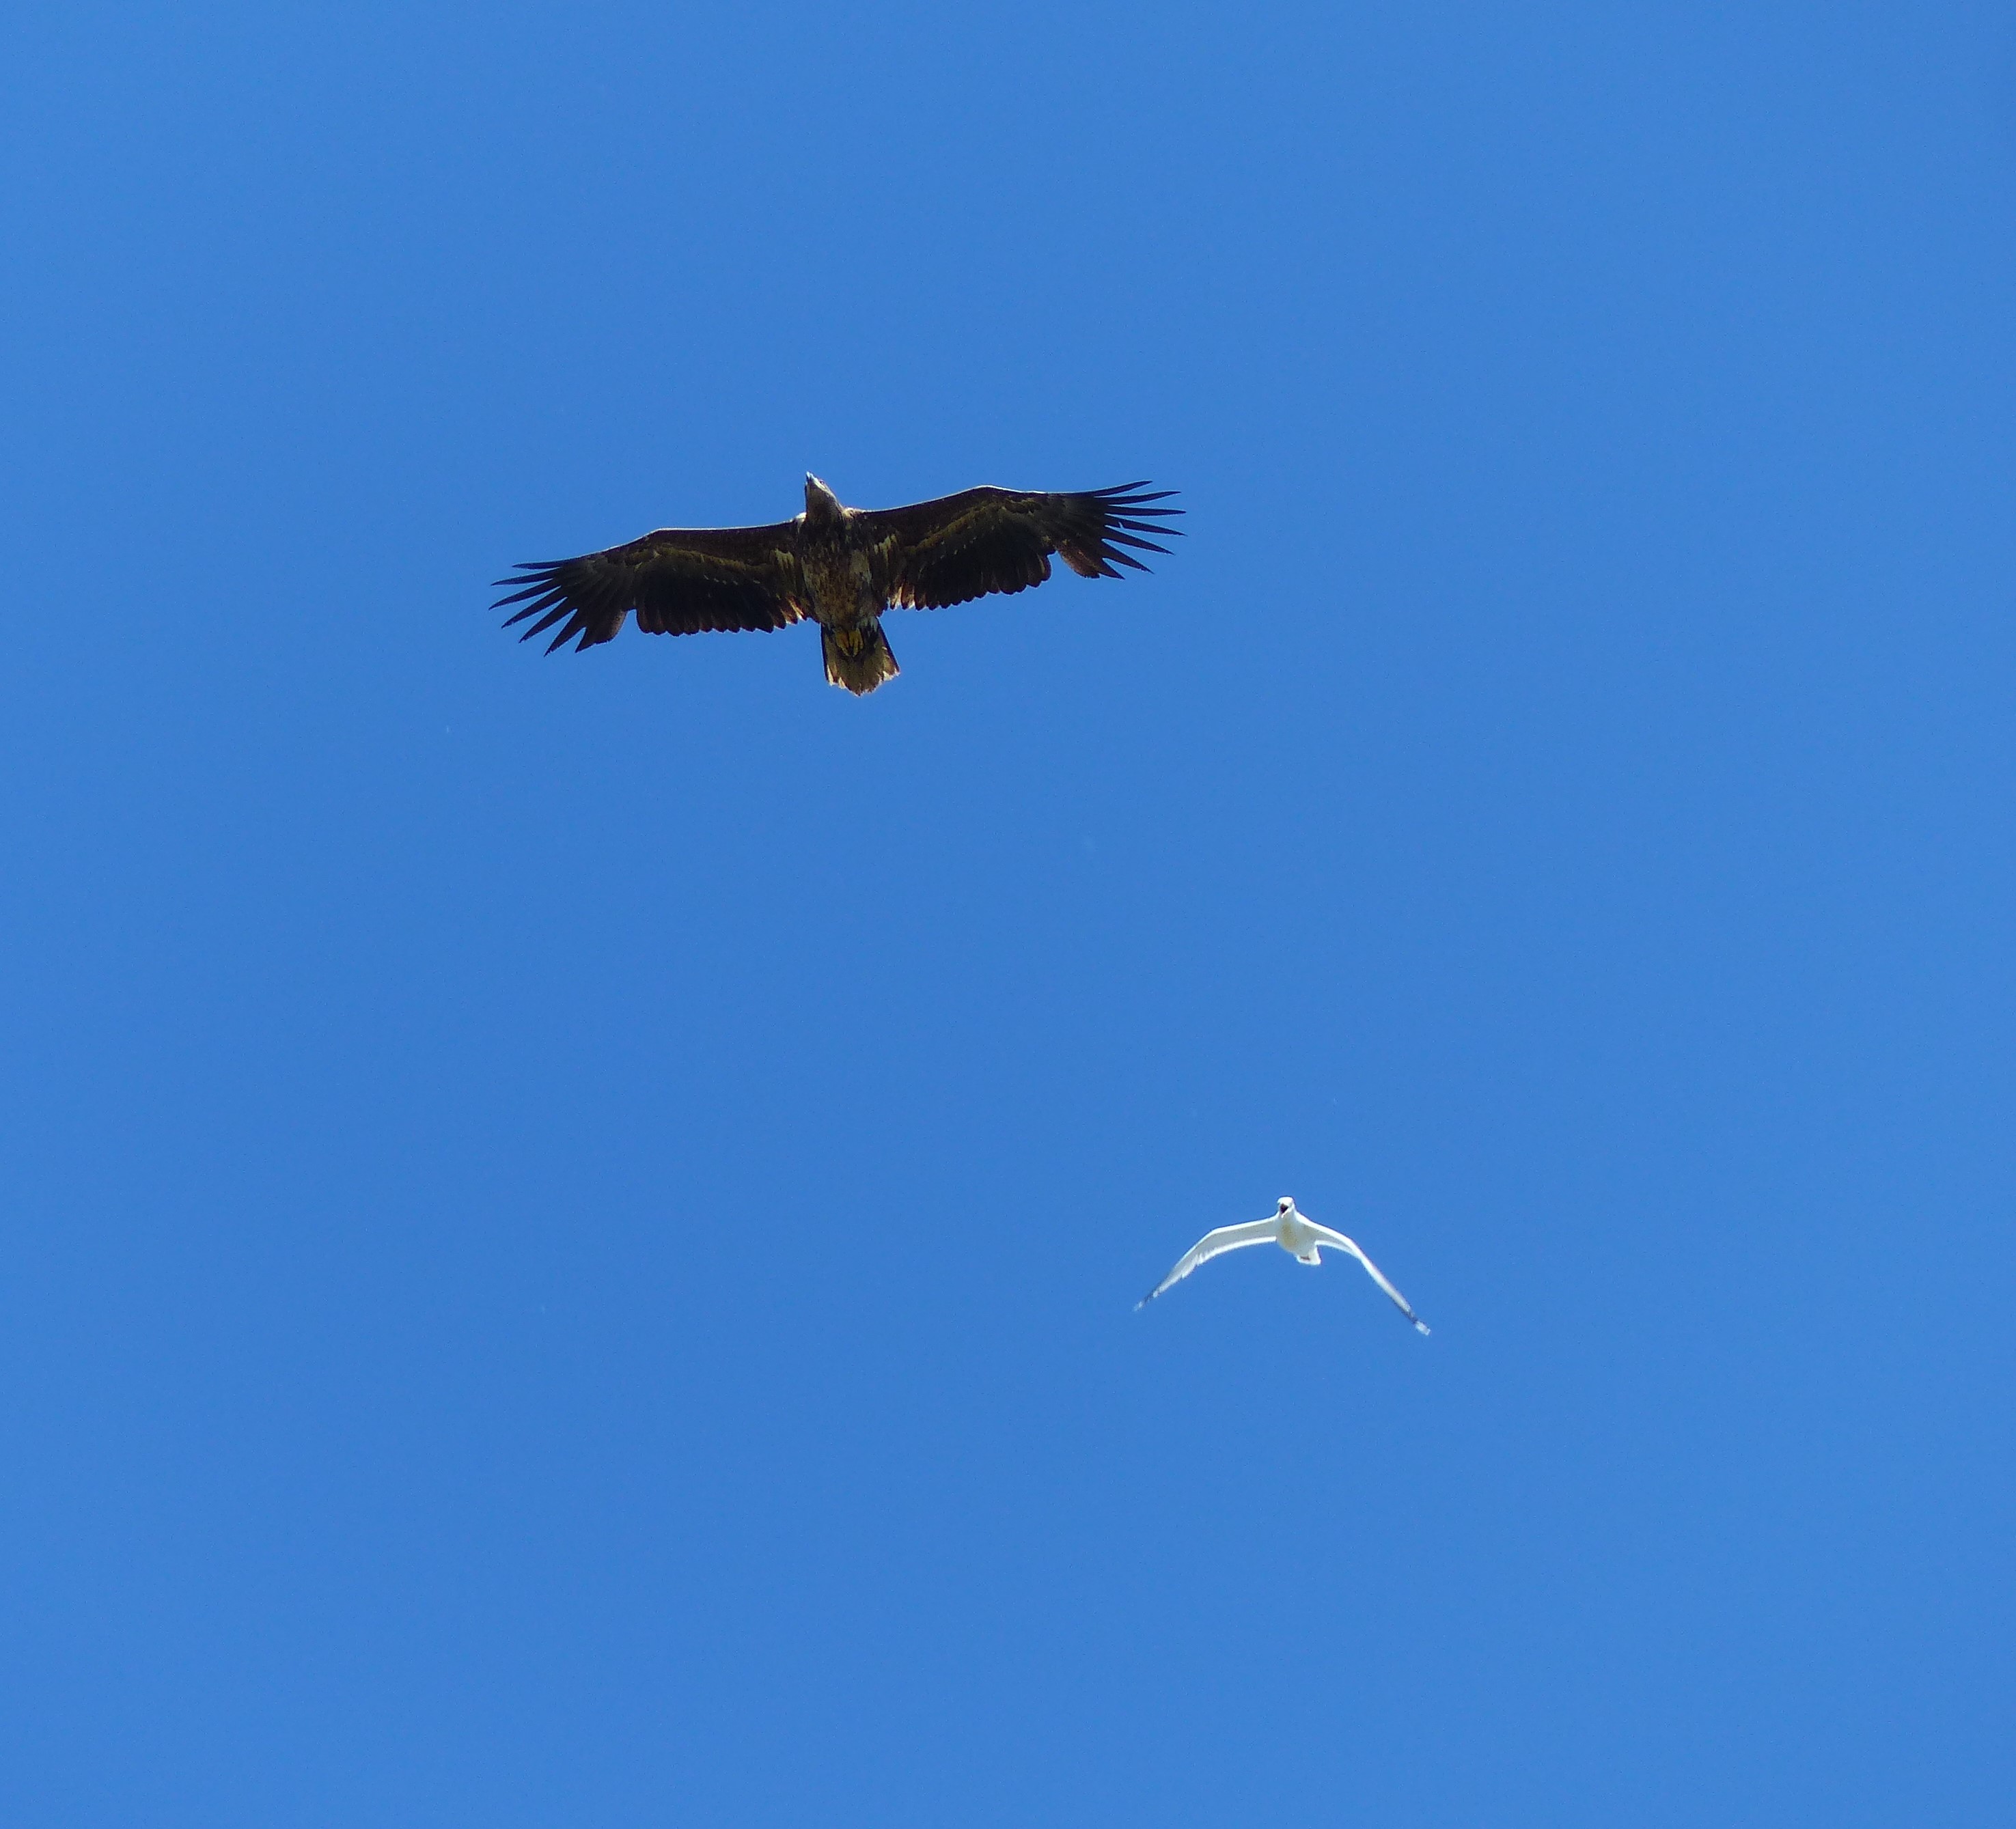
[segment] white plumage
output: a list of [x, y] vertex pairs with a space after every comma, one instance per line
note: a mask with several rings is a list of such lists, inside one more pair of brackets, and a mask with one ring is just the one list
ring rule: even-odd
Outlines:
[[1320, 1249], [1326, 1245], [1344, 1251], [1353, 1256], [1417, 1330], [1425, 1335], [1430, 1331], [1400, 1292], [1350, 1238], [1313, 1222], [1297, 1209], [1291, 1197], [1280, 1198], [1275, 1213], [1265, 1220], [1211, 1231], [1183, 1256], [1168, 1274], [1136, 1305], [1142, 1308], [1204, 1263], [1229, 1251], [1269, 1242], [1276, 1244], [1303, 1263], [1314, 1267], [1320, 1263]]

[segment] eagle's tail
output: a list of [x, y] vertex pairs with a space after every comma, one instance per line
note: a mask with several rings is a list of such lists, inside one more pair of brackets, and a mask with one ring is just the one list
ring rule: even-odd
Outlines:
[[821, 634], [826, 680], [859, 695], [867, 694], [900, 671], [878, 621], [838, 630], [822, 626]]

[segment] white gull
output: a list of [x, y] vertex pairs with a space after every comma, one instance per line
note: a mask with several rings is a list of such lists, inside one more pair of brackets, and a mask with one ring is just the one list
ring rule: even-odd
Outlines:
[[1305, 1264], [1314, 1267], [1320, 1263], [1319, 1249], [1325, 1245], [1346, 1252], [1358, 1260], [1376, 1283], [1419, 1331], [1426, 1335], [1430, 1331], [1402, 1295], [1352, 1238], [1311, 1220], [1297, 1209], [1291, 1197], [1283, 1196], [1274, 1214], [1260, 1221], [1220, 1228], [1209, 1232], [1179, 1260], [1169, 1273], [1136, 1306], [1138, 1310], [1207, 1262], [1227, 1252], [1251, 1245], [1273, 1242]]

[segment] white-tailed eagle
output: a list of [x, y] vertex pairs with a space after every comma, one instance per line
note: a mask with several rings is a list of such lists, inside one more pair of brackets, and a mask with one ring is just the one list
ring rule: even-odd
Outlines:
[[1073, 494], [983, 487], [895, 509], [859, 510], [844, 507], [821, 480], [807, 475], [805, 512], [785, 523], [760, 527], [656, 530], [626, 544], [564, 561], [520, 564], [495, 608], [520, 605], [505, 626], [529, 620], [524, 639], [560, 624], [548, 652], [578, 637], [576, 651], [614, 638], [632, 613], [647, 634], [776, 629], [807, 618], [820, 624], [826, 679], [860, 695], [899, 671], [879, 621], [887, 609], [938, 609], [993, 592], [1014, 593], [1046, 580], [1055, 553], [1082, 577], [1119, 577], [1118, 567], [1147, 568], [1127, 549], [1168, 552], [1146, 534], [1176, 533], [1163, 519], [1183, 511], [1154, 505], [1175, 493], [1136, 483]]

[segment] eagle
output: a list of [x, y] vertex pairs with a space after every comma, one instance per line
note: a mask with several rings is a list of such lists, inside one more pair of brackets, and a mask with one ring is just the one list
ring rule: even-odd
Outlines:
[[1147, 570], [1133, 551], [1169, 552], [1148, 535], [1179, 533], [1164, 522], [1183, 510], [1155, 505], [1177, 493], [1137, 483], [1079, 493], [1045, 493], [982, 487], [908, 506], [873, 511], [847, 508], [818, 476], [806, 475], [804, 512], [786, 523], [751, 527], [656, 530], [623, 545], [568, 559], [519, 564], [493, 608], [520, 605], [503, 626], [529, 621], [523, 640], [560, 624], [547, 652], [578, 637], [576, 652], [614, 638], [632, 612], [646, 633], [680, 634], [713, 631], [775, 630], [808, 617], [819, 624], [826, 680], [859, 696], [899, 672], [880, 620], [886, 609], [942, 608], [994, 592], [1015, 593], [1047, 580], [1053, 553], [1082, 577], [1119, 578], [1121, 567]]

